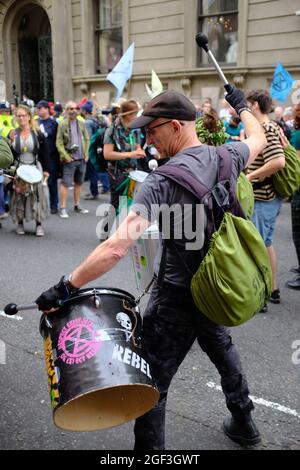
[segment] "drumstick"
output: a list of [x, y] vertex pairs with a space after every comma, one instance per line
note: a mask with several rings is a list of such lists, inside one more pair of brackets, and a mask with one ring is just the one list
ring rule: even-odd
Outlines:
[[22, 311], [33, 310], [38, 308], [38, 304], [22, 305], [19, 306], [13, 303], [10, 304], [9, 304], [5, 307], [4, 312], [6, 315], [11, 316], [15, 315], [19, 312]]
[[[12, 304], [8, 304], [4, 309], [4, 313], [9, 316], [11, 316], [15, 315], [19, 312], [23, 311], [34, 310], [38, 309], [38, 305], [34, 303], [35, 304], [23, 305], [18, 305], [14, 303], [10, 303]], [[61, 300], [58, 300], [57, 303], [57, 307], [61, 307], [64, 305], [65, 301]]]
[[196, 36], [196, 41], [199, 47], [201, 47], [208, 55], [212, 61], [215, 68], [218, 74], [224, 85], [224, 87], [227, 92], [227, 93], [231, 93], [233, 89], [233, 88], [229, 83], [222, 70], [210, 49], [209, 49], [207, 36], [201, 32], [199, 32]]

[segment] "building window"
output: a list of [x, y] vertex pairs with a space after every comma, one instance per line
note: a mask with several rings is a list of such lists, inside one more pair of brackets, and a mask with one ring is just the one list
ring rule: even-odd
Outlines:
[[[201, 31], [207, 35], [210, 49], [216, 58], [218, 62], [225, 64], [236, 64], [237, 60], [238, 40], [238, 0], [199, 0], [199, 10], [198, 31]], [[199, 49], [198, 64], [200, 66], [205, 66], [210, 63], [207, 55], [204, 50]]]
[[97, 17], [98, 21], [96, 26], [98, 63], [97, 71], [100, 73], [107, 73], [113, 69], [122, 56], [123, 51], [122, 48], [122, 16], [123, 18], [122, 0], [97, 0]]

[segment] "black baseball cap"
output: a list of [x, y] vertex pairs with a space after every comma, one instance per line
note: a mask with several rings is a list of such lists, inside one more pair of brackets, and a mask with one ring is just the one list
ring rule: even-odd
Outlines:
[[60, 102], [56, 102], [54, 105], [53, 109], [55, 112], [62, 113], [63, 111], [63, 107], [61, 103]]
[[196, 121], [196, 109], [193, 103], [183, 94], [173, 90], [170, 90], [162, 93], [150, 101], [140, 117], [130, 123], [128, 127], [132, 129], [138, 128], [142, 128], [148, 125], [157, 118], [164, 118], [188, 121]]
[[49, 103], [45, 100], [41, 100], [36, 104], [36, 108], [42, 108], [42, 107], [50, 109]]

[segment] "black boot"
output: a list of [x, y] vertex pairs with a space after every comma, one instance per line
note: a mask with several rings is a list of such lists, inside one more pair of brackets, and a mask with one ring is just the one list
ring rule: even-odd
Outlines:
[[252, 418], [250, 412], [249, 414], [243, 417], [244, 418], [231, 416], [226, 417], [223, 423], [223, 430], [226, 435], [231, 439], [241, 445], [256, 445], [261, 441], [261, 437], [259, 432]]

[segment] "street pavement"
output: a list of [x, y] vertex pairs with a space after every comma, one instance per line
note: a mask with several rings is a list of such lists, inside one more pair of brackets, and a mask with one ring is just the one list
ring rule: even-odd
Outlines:
[[[300, 362], [300, 291], [291, 291], [285, 287], [285, 282], [295, 276], [288, 270], [296, 263], [291, 234], [290, 215], [290, 204], [284, 203], [278, 224], [275, 243], [279, 257], [279, 276], [282, 298], [281, 305], [270, 305], [267, 314], [259, 314], [245, 325], [232, 329], [233, 340], [238, 347], [247, 376], [251, 393], [256, 403], [254, 417], [262, 435], [262, 443], [255, 449], [300, 449], [300, 400], [299, 396]], [[19, 319], [4, 318], [0, 313], [0, 352], [6, 350], [6, 364], [0, 364], [1, 421], [0, 436], [0, 449], [45, 449], [130, 450], [133, 446], [133, 423], [106, 430], [89, 433], [74, 433], [58, 429], [53, 425], [43, 354], [43, 343], [39, 331], [40, 314], [36, 311], [19, 313]], [[35, 238], [33, 224], [26, 225], [31, 232], [22, 237], [16, 235], [12, 222], [6, 219], [0, 232], [0, 311], [7, 303], [30, 304], [44, 290], [57, 282], [64, 273], [68, 273], [97, 246], [96, 227], [99, 220], [96, 216], [97, 201], [90, 201], [82, 203], [91, 211], [86, 215], [78, 215], [70, 210], [70, 220], [64, 220], [52, 215], [45, 223], [46, 238]], [[218, 373], [196, 343], [182, 365], [171, 386], [167, 405], [166, 444], [168, 450], [237, 450], [241, 447], [228, 439], [221, 430], [222, 421], [228, 412], [219, 385]], [[117, 267], [92, 284], [96, 286], [111, 286], [123, 289], [137, 296], [132, 260], [129, 254]], [[108, 196], [101, 196], [100, 202], [108, 202]], [[69, 205], [73, 206], [70, 192]]]

